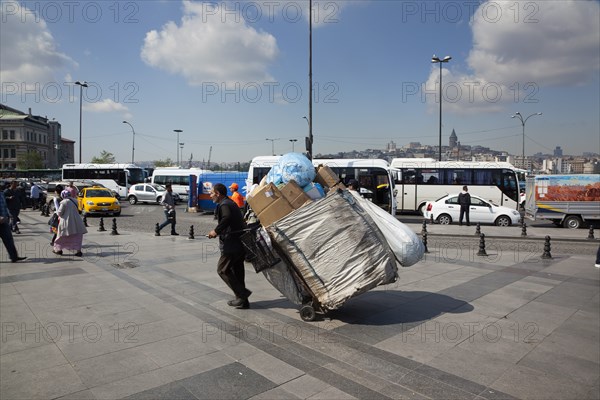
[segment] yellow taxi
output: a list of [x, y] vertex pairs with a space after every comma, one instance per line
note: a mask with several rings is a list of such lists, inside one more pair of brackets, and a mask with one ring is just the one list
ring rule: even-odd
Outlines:
[[79, 193], [78, 198], [78, 208], [82, 215], [110, 215], [119, 216], [121, 213], [121, 206], [118, 200], [114, 196], [110, 189], [97, 186], [83, 188]]

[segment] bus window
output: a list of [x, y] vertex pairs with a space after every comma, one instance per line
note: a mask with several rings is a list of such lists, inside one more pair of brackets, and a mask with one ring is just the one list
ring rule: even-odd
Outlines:
[[421, 172], [423, 179], [423, 183], [428, 184], [432, 184], [434, 185], [439, 183], [439, 174], [437, 169], [422, 169]]

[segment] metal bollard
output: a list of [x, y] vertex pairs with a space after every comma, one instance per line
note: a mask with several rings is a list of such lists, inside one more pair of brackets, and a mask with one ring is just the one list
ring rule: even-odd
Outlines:
[[191, 225], [189, 230], [188, 239], [195, 239], [194, 234], [194, 227], [195, 226]]
[[550, 240], [551, 240], [550, 236], [546, 236], [545, 238], [544, 247], [544, 251], [541, 257], [543, 259], [552, 259], [551, 252], [550, 254], [551, 249], [551, 245]]
[[428, 220], [424, 219], [422, 225], [422, 229], [421, 233], [422, 235], [427, 233], [427, 221]]
[[590, 225], [587, 239], [589, 240], [593, 240], [595, 239], [594, 234], [594, 226], [592, 225]]
[[85, 214], [83, 217], [83, 222], [85, 227], [89, 227], [87, 220], [87, 216]]
[[49, 208], [48, 204], [43, 204], [40, 208], [41, 214], [39, 215], [44, 216], [46, 216], [46, 212], [45, 210], [48, 206]]
[[526, 237], [527, 235], [527, 227], [525, 222], [522, 223], [521, 232], [521, 237]]
[[428, 236], [426, 231], [422, 235], [422, 240], [424, 247], [424, 253], [429, 253], [428, 247], [427, 244], [428, 241], [427, 236]]
[[154, 236], [161, 236], [160, 232], [159, 223], [156, 223], [155, 228], [155, 232]]
[[107, 230], [104, 228], [104, 224], [103, 217], [100, 218], [100, 219], [98, 231], [102, 232]]
[[479, 250], [477, 254], [479, 256], [488, 256], [488, 255], [485, 249], [485, 234], [480, 234]]
[[111, 233], [109, 234], [114, 235], [119, 235], [118, 231], [117, 230], [117, 225], [116, 218], [113, 218], [112, 222]]
[[476, 225], [476, 229], [475, 234], [476, 236], [480, 236], [481, 234], [481, 227], [479, 221]]

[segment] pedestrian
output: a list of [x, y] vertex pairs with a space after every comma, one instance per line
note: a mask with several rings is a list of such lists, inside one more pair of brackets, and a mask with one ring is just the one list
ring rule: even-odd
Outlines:
[[231, 199], [235, 203], [236, 203], [239, 208], [243, 208], [245, 204], [245, 197], [238, 192], [239, 187], [237, 183], [232, 183], [229, 188], [232, 192]]
[[39, 208], [39, 203], [41, 192], [40, 188], [35, 182], [33, 183], [32, 183], [30, 195], [32, 203], [32, 209], [35, 210]]
[[24, 260], [28, 257], [19, 257], [14, 241], [9, 223], [10, 219], [10, 216], [7, 204], [3, 193], [0, 191], [0, 235], [4, 245], [8, 253], [10, 259], [13, 263]]
[[12, 181], [9, 187], [4, 191], [4, 195], [10, 216], [10, 225], [11, 231], [20, 235], [20, 231], [18, 227], [18, 223], [20, 222], [19, 215], [21, 209], [22, 203], [22, 197], [21, 192], [18, 188], [17, 181]]
[[349, 190], [353, 190], [354, 191], [359, 192], [359, 182], [355, 179], [350, 179], [347, 186]]
[[88, 232], [79, 213], [76, 200], [71, 197], [71, 192], [65, 188], [60, 195], [62, 199], [60, 203], [57, 213], [59, 217], [59, 221], [57, 229], [57, 236], [54, 242], [54, 247], [53, 254], [62, 255], [64, 250], [72, 250], [76, 251], [75, 256], [82, 257], [82, 247], [83, 235]]
[[74, 184], [72, 180], [71, 182], [70, 180], [69, 185], [66, 189], [67, 191], [68, 189], [71, 194], [71, 198], [76, 199], [78, 195], [79, 192], [77, 188]]
[[252, 292], [245, 287], [245, 268], [244, 264], [245, 252], [240, 238], [246, 226], [241, 212], [238, 206], [227, 195], [227, 188], [222, 183], [218, 183], [213, 186], [211, 193], [211, 200], [217, 204], [217, 215], [218, 225], [207, 236], [211, 238], [219, 237], [219, 244], [221, 255], [218, 262], [217, 269], [217, 273], [232, 291], [235, 295], [235, 299], [228, 301], [228, 305], [240, 309], [247, 309], [250, 307], [248, 299]]
[[462, 226], [463, 216], [467, 217], [466, 218], [466, 225], [470, 227], [469, 210], [471, 203], [471, 198], [468, 192], [468, 187], [463, 185], [463, 191], [459, 194], [458, 199], [459, 205], [460, 203], [460, 208], [459, 225]]
[[[61, 193], [64, 189], [62, 185], [58, 184], [55, 188], [55, 195], [52, 199], [54, 206], [54, 215], [55, 213], [59, 219], [57, 212], [59, 208], [60, 204]], [[51, 225], [50, 229], [53, 234], [50, 245], [53, 246], [57, 236], [58, 226], [58, 220], [56, 223]]]
[[158, 230], [162, 230], [166, 226], [170, 224], [171, 226], [171, 235], [176, 236], [180, 235], [175, 231], [176, 221], [176, 215], [175, 204], [174, 199], [172, 193], [172, 186], [169, 182], [166, 185], [166, 191], [161, 201], [166, 219], [161, 225], [160, 223]]

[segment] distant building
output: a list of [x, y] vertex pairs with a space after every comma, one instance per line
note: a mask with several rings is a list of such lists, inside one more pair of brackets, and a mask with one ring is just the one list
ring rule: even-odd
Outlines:
[[562, 157], [563, 155], [563, 151], [561, 147], [557, 145], [553, 152], [554, 157]]
[[450, 149], [453, 149], [458, 147], [457, 142], [458, 144], [458, 139], [454, 129], [453, 129], [451, 134], [449, 138], [449, 145]]

